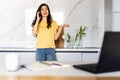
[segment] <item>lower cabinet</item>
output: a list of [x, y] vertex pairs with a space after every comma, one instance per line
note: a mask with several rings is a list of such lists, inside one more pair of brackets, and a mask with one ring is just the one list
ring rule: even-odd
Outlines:
[[57, 57], [58, 61], [71, 62], [79, 62], [83, 63], [92, 62], [98, 62], [99, 57], [99, 53], [57, 53]]
[[69, 62], [81, 62], [81, 53], [61, 53], [57, 52], [56, 54], [57, 58], [58, 61]]
[[[61, 53], [57, 52], [56, 55], [58, 61], [65, 62], [80, 62], [84, 63], [91, 62], [97, 62], [99, 58], [99, 53]], [[35, 61], [36, 57], [35, 53], [31, 53], [33, 52], [29, 53], [18, 53], [20, 57], [20, 63], [25, 64], [26, 63], [30, 63]]]
[[[81, 58], [82, 60], [81, 53], [61, 53], [57, 52], [56, 55], [58, 61], [65, 62], [81, 62], [82, 61]], [[18, 54], [20, 59], [20, 63], [23, 64], [30, 63], [35, 61], [36, 57], [35, 53], [31, 52], [32, 53], [16, 53]]]
[[98, 62], [99, 57], [99, 53], [81, 53], [82, 58], [81, 56], [82, 60], [81, 58], [82, 61], [80, 61], [84, 63], [91, 62]]
[[[99, 53], [98, 52], [94, 53], [88, 53], [90, 52], [86, 53], [88, 52], [83, 53], [85, 52], [75, 51], [58, 51], [57, 50], [56, 55], [58, 61], [69, 62], [80, 62], [84, 63], [89, 62], [97, 62], [99, 58]], [[2, 61], [3, 62], [6, 60], [4, 59], [5, 55], [12, 53], [15, 53], [19, 55], [20, 64], [25, 64], [30, 63], [36, 61], [36, 56], [35, 52], [0, 52], [0, 60], [1, 58], [0, 63]]]
[[28, 53], [22, 52], [24, 53], [15, 52], [18, 54], [19, 54], [20, 65], [21, 64], [26, 64], [30, 63], [35, 62], [36, 57], [34, 52], [28, 52], [30, 53], [26, 52]]

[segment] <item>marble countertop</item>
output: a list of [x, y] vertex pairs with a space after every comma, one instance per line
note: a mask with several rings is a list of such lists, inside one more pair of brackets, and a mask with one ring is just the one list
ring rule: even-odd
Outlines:
[[[18, 51], [30, 52], [34, 52], [36, 49], [36, 48], [22, 47], [0, 47], [0, 52], [5, 52], [10, 51], [8, 52], [13, 51], [15, 51], [13, 52]], [[75, 48], [77, 49], [73, 48], [58, 48], [54, 50], [58, 51], [96, 51], [96, 52], [100, 51], [100, 48], [94, 47], [84, 47], [80, 48]]]

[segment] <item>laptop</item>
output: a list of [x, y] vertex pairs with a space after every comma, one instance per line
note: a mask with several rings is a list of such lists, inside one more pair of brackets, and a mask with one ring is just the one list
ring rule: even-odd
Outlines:
[[81, 69], [89, 72], [96, 73], [102, 73], [106, 72], [119, 71], [120, 69], [120, 32], [112, 32], [108, 31], [110, 32], [105, 32], [102, 45], [101, 50], [101, 51], [98, 63], [89, 64], [85, 64], [81, 65], [83, 64], [79, 65], [81, 64], [75, 65], [72, 66], [78, 69]]

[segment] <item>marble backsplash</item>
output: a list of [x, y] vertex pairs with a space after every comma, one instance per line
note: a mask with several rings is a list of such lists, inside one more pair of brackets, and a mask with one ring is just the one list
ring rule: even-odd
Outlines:
[[[102, 0], [2, 0], [0, 3], [0, 47], [27, 47], [35, 47], [35, 43], [36, 39], [31, 35], [31, 20], [33, 20], [35, 13], [36, 10], [41, 3], [43, 3], [43, 2], [48, 4], [52, 13], [56, 14], [57, 17], [57, 13], [58, 11], [60, 16], [59, 18], [58, 16], [56, 22], [60, 25], [64, 23], [67, 23], [71, 26], [68, 28], [64, 29], [64, 35], [66, 35], [68, 33], [72, 36], [76, 35], [75, 34], [76, 29], [77, 29], [81, 26], [79, 25], [83, 25], [87, 26], [86, 34], [82, 42], [82, 45], [85, 47], [100, 47], [101, 45], [101, 39], [102, 37], [101, 32], [103, 32], [103, 24], [102, 26], [100, 25], [104, 23], [103, 22], [103, 13], [100, 13], [100, 11], [103, 11], [104, 7], [100, 7], [101, 4], [103, 4]], [[53, 17], [55, 17], [54, 14]], [[27, 16], [25, 15], [28, 14]], [[64, 45], [66, 44], [65, 42]]]

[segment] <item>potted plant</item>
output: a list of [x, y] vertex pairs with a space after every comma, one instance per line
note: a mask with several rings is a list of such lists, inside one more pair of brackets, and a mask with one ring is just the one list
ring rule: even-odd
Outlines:
[[79, 34], [78, 46], [80, 46], [80, 42], [82, 38], [86, 33], [85, 34], [86, 26], [82, 26], [82, 24], [79, 29], [78, 35]]
[[70, 47], [71, 37], [69, 33], [67, 33], [67, 47]]
[[[86, 26], [82, 26], [82, 24], [79, 28], [79, 30], [76, 30], [76, 32], [74, 40], [72, 47], [76, 46], [80, 46], [80, 42], [83, 36], [83, 35], [87, 34], [86, 33], [85, 34]], [[78, 40], [78, 44], [76, 45], [75, 45], [77, 40]]]
[[76, 30], [75, 37], [73, 35], [74, 39], [72, 45], [71, 42], [71, 38], [72, 38], [68, 32], [66, 36], [67, 36], [67, 47], [73, 47], [71, 48], [80, 46], [80, 43], [82, 38], [86, 33], [85, 34], [86, 26], [82, 26], [82, 24], [79, 28], [79, 29]]

